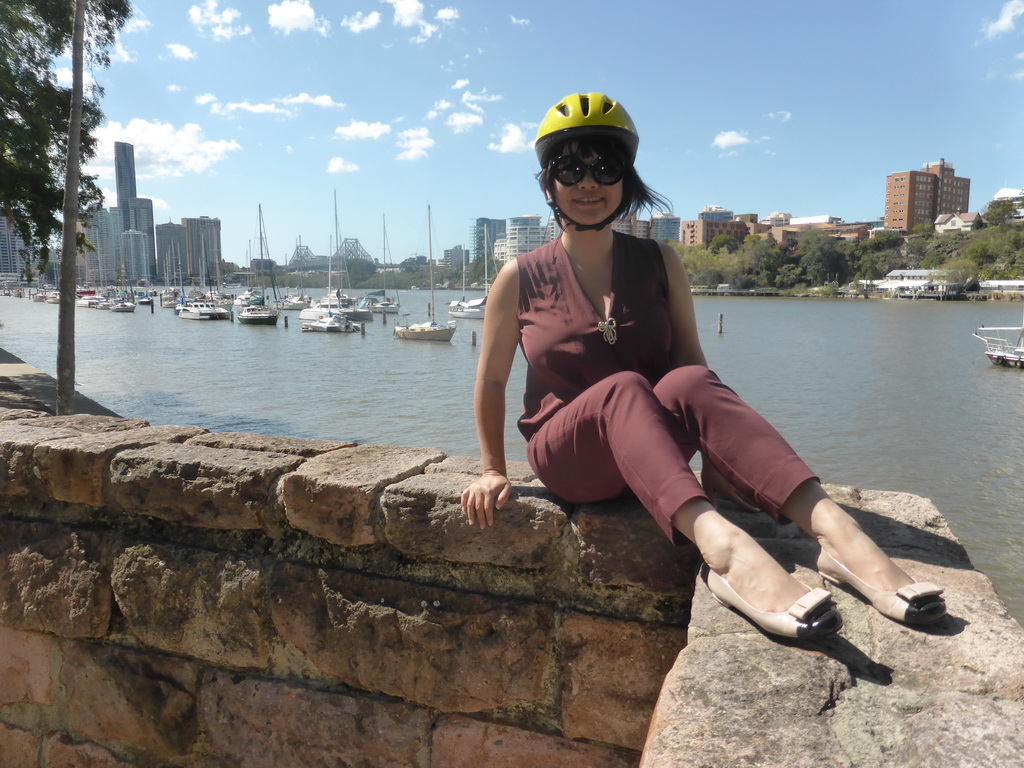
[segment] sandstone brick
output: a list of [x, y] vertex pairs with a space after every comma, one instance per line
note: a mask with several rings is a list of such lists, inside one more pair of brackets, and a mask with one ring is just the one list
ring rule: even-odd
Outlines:
[[42, 494], [43, 490], [41, 481], [35, 473], [33, 455], [38, 445], [46, 441], [74, 437], [77, 433], [69, 429], [55, 429], [29, 426], [46, 419], [29, 419], [25, 420], [0, 422], [0, 486], [5, 497], [21, 498]]
[[346, 546], [368, 545], [375, 542], [373, 515], [376, 496], [385, 486], [424, 472], [425, 467], [444, 458], [444, 453], [430, 449], [364, 445], [341, 449], [309, 459], [299, 468], [282, 479], [280, 492], [287, 519], [291, 525], [335, 544]]
[[547, 679], [554, 618], [551, 608], [388, 579], [282, 564], [276, 568], [272, 578], [272, 618], [282, 636], [306, 654], [320, 671], [358, 689], [378, 691], [447, 711], [471, 712], [551, 700]]
[[33, 422], [30, 426], [51, 429], [71, 429], [81, 433], [94, 433], [133, 430], [150, 426], [149, 422], [142, 419], [117, 417], [88, 414], [70, 414], [61, 416], [50, 416], [40, 421]]
[[101, 746], [91, 742], [75, 742], [69, 735], [56, 733], [47, 738], [44, 745], [45, 765], [51, 768], [132, 768], [134, 762], [123, 759]]
[[196, 709], [198, 669], [194, 663], [152, 653], [143, 653], [117, 647], [88, 645], [65, 640], [61, 645], [65, 658], [59, 677], [67, 692], [69, 723], [75, 732], [97, 740], [117, 740], [151, 752], [160, 757], [180, 756], [190, 752], [198, 732], [198, 722]]
[[21, 703], [48, 705], [53, 701], [54, 680], [55, 640], [50, 636], [0, 627], [0, 702], [0, 706]]
[[822, 653], [774, 642], [756, 634], [692, 639], [667, 676], [653, 716], [641, 764], [642, 768], [673, 768], [684, 765], [730, 768], [737, 766], [788, 766], [792, 768], [847, 768], [851, 765], [823, 713], [830, 709], [843, 690], [854, 684], [847, 667]]
[[284, 768], [292, 766], [307, 768], [407, 768], [424, 765], [430, 724], [429, 712], [406, 704], [368, 699], [356, 696], [310, 690], [283, 682], [248, 678], [212, 669], [204, 675], [201, 699], [201, 708], [205, 731], [214, 753], [228, 765], [250, 768]]
[[564, 735], [571, 738], [584, 738], [613, 744], [640, 751], [643, 746], [649, 722], [664, 679], [687, 640], [686, 629], [570, 613], [563, 621], [564, 674], [561, 700]]
[[505, 507], [498, 512], [501, 524], [485, 529], [471, 526], [461, 508], [461, 493], [466, 483], [466, 476], [437, 473], [412, 477], [388, 487], [380, 498], [385, 521], [385, 537], [391, 545], [409, 555], [442, 558], [451, 562], [480, 563], [537, 569], [549, 564], [568, 520], [565, 512], [544, 489], [518, 485]]
[[667, 539], [648, 512], [635, 500], [620, 499], [613, 502], [582, 506], [576, 518], [580, 551], [580, 568], [583, 578], [594, 584], [613, 586], [635, 586], [654, 593], [671, 594], [685, 598], [692, 597], [694, 577], [702, 561], [696, 548], [688, 543], [677, 547]]
[[38, 756], [40, 747], [38, 738], [31, 733], [0, 723], [0, 768], [30, 768], [39, 765]]
[[943, 697], [931, 706], [906, 718], [909, 734], [899, 755], [895, 756], [891, 764], [906, 768], [932, 768], [936, 766], [954, 766], [968, 768], [1007, 768], [1024, 765], [1024, 702], [972, 696], [954, 693]]
[[106, 633], [111, 614], [111, 593], [109, 575], [109, 545], [102, 534], [83, 532], [44, 523], [18, 523], [0, 521], [0, 622], [18, 628], [49, 632], [66, 637], [100, 637]]
[[539, 768], [543, 766], [557, 766], [561, 768], [635, 768], [638, 758], [636, 752], [593, 744], [588, 744], [510, 726], [478, 721], [458, 716], [443, 716], [434, 729], [430, 768], [475, 768], [484, 764], [488, 768]]
[[[49, 496], [59, 501], [84, 504], [98, 509], [105, 505], [106, 470], [111, 457], [118, 451], [143, 447], [166, 442], [182, 442], [192, 436], [206, 431], [199, 427], [160, 426], [156, 427], [143, 426], [131, 429], [113, 429], [109, 431], [90, 431], [72, 438], [49, 441], [39, 445], [34, 453], [35, 464]], [[92, 417], [116, 424], [127, 420]]]
[[110, 479], [112, 498], [127, 512], [212, 529], [253, 529], [261, 527], [263, 513], [279, 476], [294, 469], [302, 462], [301, 458], [282, 454], [165, 443], [140, 449], [120, 452], [111, 460]]
[[[451, 473], [478, 477], [482, 471], [482, 463], [478, 457], [456, 456], [458, 457], [449, 457], [437, 464], [432, 464], [426, 468], [426, 473]], [[507, 476], [511, 482], [524, 484], [537, 481], [537, 477], [528, 463], [524, 461], [509, 461], [506, 466]], [[461, 482], [466, 482], [464, 477]]]
[[268, 660], [266, 633], [261, 612], [265, 600], [266, 584], [258, 564], [227, 555], [169, 546], [137, 545], [128, 548], [116, 558], [111, 576], [115, 598], [130, 630], [148, 646], [221, 664], [242, 667], [264, 667]]
[[356, 443], [349, 441], [320, 440], [247, 433], [205, 433], [185, 441], [190, 445], [199, 445], [216, 448], [231, 448], [247, 450], [280, 453], [304, 457], [311, 457], [341, 448], [353, 447]]

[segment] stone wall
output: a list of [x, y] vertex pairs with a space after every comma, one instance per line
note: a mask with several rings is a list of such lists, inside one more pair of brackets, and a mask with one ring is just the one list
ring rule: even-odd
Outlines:
[[493, 529], [471, 529], [459, 508], [459, 494], [478, 466], [432, 450], [208, 432], [198, 427], [155, 427], [139, 420], [89, 416], [54, 417], [0, 408], [0, 658], [0, 766], [405, 766], [443, 768], [474, 766], [636, 767], [662, 681], [685, 642], [697, 562], [691, 549], [674, 550], [635, 503], [572, 510], [546, 492], [523, 465], [514, 469], [515, 496]]
[[[841, 635], [811, 646], [769, 640], [713, 601], [698, 578], [695, 551], [670, 546], [634, 500], [571, 509], [546, 491], [522, 464], [512, 469], [516, 493], [494, 529], [472, 529], [459, 509], [460, 492], [479, 466], [434, 450], [208, 432], [198, 427], [153, 427], [140, 420], [92, 416], [56, 417], [0, 407], [0, 768], [349, 766], [431, 768], [626, 768], [773, 766], [1024, 766], [1024, 633], [968, 558], [933, 505], [915, 496], [832, 487], [832, 493], [907, 570], [946, 585], [951, 616], [930, 630], [912, 630], [881, 618], [851, 593], [833, 588], [847, 624]], [[814, 544], [788, 526], [779, 528], [763, 517], [731, 513], [799, 577], [815, 587]]]

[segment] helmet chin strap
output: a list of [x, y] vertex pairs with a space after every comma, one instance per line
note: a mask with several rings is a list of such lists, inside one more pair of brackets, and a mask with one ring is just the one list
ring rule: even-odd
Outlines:
[[[575, 221], [562, 211], [553, 199], [548, 199], [547, 204], [558, 219], [574, 227], [578, 231], [600, 231], [613, 222], [621, 214], [618, 210], [602, 221], [596, 224], [589, 225], [581, 224]], [[563, 229], [567, 227], [563, 223]]]

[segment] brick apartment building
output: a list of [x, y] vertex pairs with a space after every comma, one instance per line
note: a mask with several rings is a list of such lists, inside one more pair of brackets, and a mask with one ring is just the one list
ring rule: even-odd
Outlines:
[[932, 224], [939, 215], [969, 211], [970, 179], [955, 176], [955, 168], [942, 160], [924, 165], [920, 171], [906, 171], [890, 174], [886, 180], [884, 219], [884, 229], [910, 231], [919, 223]]

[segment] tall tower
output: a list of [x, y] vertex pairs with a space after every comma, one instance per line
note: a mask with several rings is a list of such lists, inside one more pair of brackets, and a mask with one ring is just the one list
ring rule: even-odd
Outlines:
[[[146, 254], [140, 265], [140, 271], [136, 279], [150, 279], [157, 274], [153, 206], [152, 200], [148, 198], [138, 198], [137, 193], [134, 145], [123, 142], [115, 142], [114, 151], [117, 201], [122, 221], [121, 232], [136, 231], [146, 236]], [[126, 242], [120, 239], [119, 243]]]
[[115, 141], [114, 152], [117, 204], [122, 211], [126, 211], [127, 201], [137, 197], [134, 145], [127, 143]]

